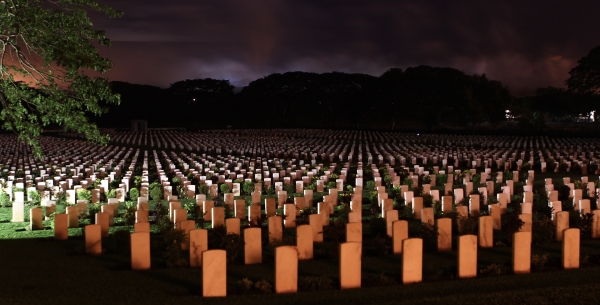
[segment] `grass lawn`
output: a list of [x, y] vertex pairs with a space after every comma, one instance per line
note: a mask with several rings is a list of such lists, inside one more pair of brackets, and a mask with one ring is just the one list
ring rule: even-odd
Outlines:
[[[421, 284], [403, 285], [395, 283], [352, 290], [332, 290], [305, 292], [287, 295], [264, 294], [244, 295], [231, 295], [224, 299], [208, 299], [201, 297], [201, 270], [186, 268], [158, 268], [147, 271], [135, 272], [128, 269], [126, 256], [106, 255], [95, 257], [78, 254], [73, 250], [81, 245], [81, 240], [58, 242], [48, 239], [16, 239], [0, 241], [0, 272], [4, 281], [0, 288], [0, 304], [173, 304], [183, 302], [206, 304], [302, 304], [426, 304], [430, 303], [445, 304], [456, 303], [471, 304], [597, 304], [600, 300], [600, 280], [598, 276], [600, 267], [596, 265], [574, 270], [560, 270], [522, 275], [511, 275], [462, 280], [435, 281], [430, 279]], [[363, 262], [363, 273], [374, 275], [383, 272], [394, 279], [399, 279], [399, 257], [366, 258]], [[244, 277], [272, 279], [273, 265], [269, 263], [255, 266], [228, 266], [229, 286], [236, 286], [236, 280]], [[337, 259], [302, 262], [299, 267], [300, 274], [317, 273], [335, 277], [337, 272]], [[456, 260], [453, 253], [440, 254], [429, 254], [424, 258], [425, 263], [441, 258], [443, 262]], [[600, 252], [600, 243], [596, 241], [583, 246]], [[499, 257], [504, 255], [506, 251], [500, 251]]]
[[[249, 266], [234, 264], [227, 267], [229, 297], [222, 299], [208, 299], [201, 296], [201, 269], [181, 268], [166, 268], [160, 249], [153, 249], [153, 269], [148, 271], [131, 271], [128, 253], [111, 237], [103, 241], [107, 253], [97, 257], [85, 255], [80, 228], [70, 229], [70, 239], [63, 242], [54, 241], [49, 221], [44, 223], [47, 229], [40, 231], [26, 231], [27, 223], [10, 223], [10, 208], [0, 208], [0, 273], [5, 282], [0, 286], [0, 304], [132, 304], [171, 304], [190, 301], [202, 304], [280, 304], [284, 303], [297, 304], [425, 304], [429, 303], [498, 304], [524, 303], [529, 304], [599, 303], [600, 296], [597, 292], [600, 287], [600, 240], [585, 240], [581, 246], [582, 268], [575, 270], [560, 270], [561, 243], [553, 243], [533, 246], [532, 254], [548, 254], [547, 270], [525, 275], [510, 275], [511, 247], [497, 247], [490, 249], [479, 249], [478, 270], [486, 269], [492, 264], [503, 267], [503, 276], [480, 276], [476, 279], [459, 280], [454, 278], [456, 271], [456, 252], [425, 252], [423, 263], [424, 283], [409, 285], [400, 285], [401, 257], [391, 255], [376, 255], [377, 247], [372, 238], [365, 237], [362, 266], [363, 289], [339, 291], [338, 259], [329, 255], [331, 243], [315, 244], [315, 260], [299, 262], [299, 281], [326, 277], [331, 281], [329, 289], [314, 291], [300, 288], [300, 293], [287, 295], [263, 294], [244, 294], [240, 281], [246, 277], [253, 282], [265, 280], [273, 284], [274, 265], [267, 253], [263, 264]], [[125, 226], [116, 226], [111, 231], [129, 229]]]
[[[401, 285], [401, 256], [381, 255], [381, 243], [371, 237], [369, 223], [369, 205], [363, 206], [364, 230], [361, 289], [339, 291], [339, 260], [335, 253], [337, 245], [329, 240], [321, 244], [315, 244], [315, 259], [299, 262], [299, 293], [284, 295], [261, 293], [255, 289], [249, 294], [245, 293], [240, 281], [247, 279], [253, 282], [265, 280], [272, 285], [274, 281], [274, 262], [268, 246], [263, 251], [263, 264], [245, 266], [238, 262], [227, 266], [228, 298], [211, 299], [202, 297], [202, 269], [167, 268], [157, 225], [152, 225], [152, 269], [147, 271], [131, 271], [126, 234], [114, 234], [120, 231], [132, 231], [131, 227], [124, 225], [122, 219], [116, 219], [117, 225], [110, 228], [111, 236], [103, 240], [104, 255], [98, 256], [85, 256], [82, 227], [69, 229], [69, 241], [59, 242], [54, 240], [50, 221], [44, 221], [44, 230], [28, 231], [28, 212], [25, 223], [11, 223], [11, 208], [0, 208], [0, 272], [3, 282], [0, 286], [0, 304], [174, 304], [186, 302], [205, 304], [410, 304], [515, 304], [600, 304], [600, 240], [583, 240], [581, 244], [581, 269], [560, 270], [561, 244], [556, 242], [532, 246], [532, 255], [547, 255], [543, 270], [534, 266], [532, 274], [520, 275], [511, 274], [511, 247], [503, 246], [478, 250], [478, 270], [483, 272], [475, 279], [456, 279], [456, 252], [425, 252], [423, 260], [423, 284]], [[536, 189], [543, 186], [543, 178], [550, 177], [556, 181], [567, 175], [579, 180], [577, 175], [561, 173], [536, 174]], [[295, 230], [286, 230], [283, 235], [293, 239]], [[495, 241], [506, 237], [500, 232], [495, 232]], [[492, 276], [484, 270], [496, 270], [500, 275]], [[389, 246], [389, 238], [383, 244]], [[155, 209], [152, 201], [149, 208]], [[589, 176], [592, 181], [598, 177]]]

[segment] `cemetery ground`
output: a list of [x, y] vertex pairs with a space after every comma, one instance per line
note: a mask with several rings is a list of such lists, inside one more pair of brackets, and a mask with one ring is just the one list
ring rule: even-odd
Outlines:
[[203, 133], [121, 133], [112, 139], [120, 144], [102, 148], [69, 138], [46, 137], [41, 141], [48, 159], [37, 160], [12, 137], [0, 137], [0, 272], [5, 280], [0, 287], [0, 304], [65, 303], [105, 304], [124, 303], [172, 304], [182, 302], [245, 304], [272, 303], [315, 304], [362, 303], [392, 304], [403, 303], [525, 303], [529, 304], [598, 303], [600, 260], [600, 211], [598, 207], [598, 153], [595, 139], [532, 138], [429, 135], [424, 137], [390, 133], [265, 130], [261, 131], [220, 131]]
[[[51, 220], [43, 222], [44, 230], [29, 230], [27, 214], [24, 223], [11, 223], [11, 207], [0, 208], [0, 269], [5, 282], [0, 287], [0, 304], [33, 304], [43, 300], [47, 304], [72, 304], [76, 303], [97, 304], [127, 304], [131, 303], [160, 304], [191, 301], [210, 304], [254, 304], [286, 302], [292, 304], [330, 304], [334, 303], [395, 304], [461, 303], [466, 304], [525, 303], [529, 304], [598, 303], [600, 284], [597, 274], [600, 270], [600, 240], [581, 240], [581, 269], [563, 270], [560, 266], [561, 242], [551, 242], [532, 245], [532, 255], [544, 261], [532, 261], [532, 274], [511, 274], [511, 246], [505, 245], [478, 249], [478, 277], [473, 279], [456, 279], [457, 265], [456, 241], [452, 252], [425, 251], [423, 258], [423, 282], [418, 284], [401, 285], [401, 256], [390, 254], [391, 241], [388, 237], [382, 243], [369, 231], [370, 205], [363, 205], [363, 223], [362, 289], [339, 290], [339, 261], [332, 247], [340, 247], [336, 242], [326, 239], [324, 243], [316, 243], [314, 260], [299, 261], [299, 294], [277, 294], [254, 291], [250, 294], [243, 287], [243, 280], [274, 282], [274, 263], [272, 253], [266, 253], [262, 264], [244, 265], [239, 254], [227, 268], [227, 298], [206, 299], [202, 297], [202, 268], [167, 268], [163, 249], [152, 247], [152, 270], [132, 272], [127, 237], [134, 227], [126, 224], [123, 218], [115, 218], [115, 226], [110, 227], [110, 237], [102, 239], [104, 253], [99, 256], [85, 255], [84, 225], [90, 220], [81, 218], [80, 228], [69, 228], [69, 239], [65, 241], [54, 241]], [[155, 235], [152, 240], [154, 246], [161, 244], [156, 223], [150, 228]], [[291, 243], [295, 230], [284, 230], [284, 239]], [[502, 231], [495, 231], [494, 240], [505, 241]], [[566, 175], [551, 173], [542, 176], [559, 178]], [[150, 211], [154, 210], [156, 201], [150, 200]], [[194, 201], [182, 199], [182, 204]], [[326, 238], [330, 231], [324, 228]], [[121, 203], [120, 210], [124, 210], [125, 204]], [[416, 225], [421, 221], [412, 221]]]
[[[225, 298], [202, 298], [201, 293], [201, 270], [186, 268], [156, 268], [146, 271], [130, 271], [124, 257], [109, 255], [91, 257], [74, 253], [74, 249], [81, 246], [82, 240], [71, 240], [59, 243], [52, 240], [37, 239], [0, 240], [0, 266], [3, 280], [0, 286], [0, 304], [7, 304], [175, 304], [192, 302], [196, 304], [598, 304], [598, 278], [599, 266], [593, 266], [570, 270], [559, 270], [519, 275], [510, 275], [459, 280], [437, 281], [426, 280], [422, 283], [407, 285], [398, 284], [400, 259], [396, 256], [369, 258], [363, 261], [364, 271], [376, 276], [386, 267], [386, 276], [395, 277], [396, 283], [345, 290], [338, 289], [282, 294], [229, 295]], [[273, 264], [245, 265], [228, 266], [228, 276], [233, 287], [242, 277], [270, 278], [273, 273]], [[299, 269], [300, 275], [313, 273], [337, 277], [336, 259], [302, 262]], [[438, 257], [426, 255], [425, 262]]]

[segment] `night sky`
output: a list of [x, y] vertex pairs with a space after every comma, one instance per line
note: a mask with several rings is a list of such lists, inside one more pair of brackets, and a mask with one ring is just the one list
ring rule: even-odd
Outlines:
[[536, 87], [555, 86], [564, 87], [564, 81], [579, 59], [600, 43], [600, 19], [597, 15], [600, 10], [600, 1], [559, 1], [555, 0], [531, 1], [484, 1], [478, 0], [456, 1], [413, 0], [409, 1], [337, 1], [315, 0], [290, 1], [234, 0], [98, 0], [125, 13], [120, 19], [109, 19], [93, 15], [92, 20], [97, 28], [104, 29], [113, 43], [111, 48], [101, 48], [101, 54], [110, 58], [116, 66], [107, 74], [109, 79], [166, 87], [179, 80], [199, 78], [229, 79], [234, 86], [243, 87], [253, 80], [270, 74], [290, 71], [363, 73], [379, 76], [391, 67], [404, 68], [421, 65], [457, 68], [468, 74], [486, 74], [489, 78], [500, 80], [517, 96], [533, 93]]

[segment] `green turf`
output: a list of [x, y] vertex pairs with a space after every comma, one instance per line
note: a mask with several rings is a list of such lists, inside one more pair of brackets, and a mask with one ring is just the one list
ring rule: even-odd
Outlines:
[[[315, 260], [299, 262], [299, 277], [324, 276], [332, 280], [332, 289], [320, 291], [303, 291], [290, 295], [260, 294], [244, 295], [239, 281], [246, 277], [252, 281], [266, 280], [272, 284], [274, 271], [272, 259], [266, 253], [264, 264], [248, 266], [237, 264], [227, 266], [229, 296], [225, 299], [206, 299], [201, 297], [201, 269], [166, 268], [159, 249], [153, 249], [153, 270], [136, 272], [130, 270], [128, 253], [114, 245], [115, 238], [104, 239], [105, 254], [97, 257], [84, 255], [81, 229], [70, 229], [70, 240], [63, 242], [54, 241], [49, 223], [44, 224], [49, 228], [41, 231], [25, 231], [26, 223], [10, 224], [10, 208], [0, 208], [0, 228], [4, 237], [0, 241], [0, 273], [4, 280], [0, 288], [0, 304], [124, 304], [138, 303], [147, 304], [170, 304], [182, 302], [242, 304], [276, 303], [309, 304], [425, 304], [429, 303], [500, 304], [525, 303], [529, 304], [598, 303], [596, 290], [600, 288], [599, 272], [600, 240], [581, 241], [582, 268], [578, 270], [559, 270], [561, 243], [535, 245], [532, 250], [533, 254], [549, 254], [551, 270], [524, 275], [504, 275], [466, 280], [454, 279], [456, 272], [456, 252], [425, 252], [423, 263], [424, 284], [400, 285], [400, 257], [391, 255], [377, 256], [373, 239], [365, 236], [362, 266], [363, 289], [339, 291], [338, 259], [329, 255], [330, 243], [316, 244], [315, 252], [320, 253]], [[491, 249], [479, 249], [478, 270], [494, 264], [510, 269], [511, 247], [496, 247]], [[128, 226], [120, 225], [110, 230], [130, 230]]]
[[[399, 279], [399, 258], [394, 256], [368, 257], [363, 260], [363, 286], [372, 286], [354, 290], [332, 290], [300, 293], [289, 295], [231, 295], [224, 299], [206, 299], [201, 297], [201, 270], [186, 268], [154, 268], [148, 271], [131, 271], [128, 267], [128, 260], [125, 256], [109, 255], [94, 257], [81, 254], [79, 250], [83, 241], [72, 238], [65, 242], [57, 242], [51, 239], [20, 239], [0, 241], [0, 271], [4, 280], [0, 288], [0, 304], [174, 304], [182, 302], [191, 302], [203, 304], [280, 304], [284, 303], [295, 304], [425, 304], [431, 303], [444, 304], [455, 303], [476, 304], [598, 304], [600, 296], [597, 292], [600, 287], [598, 276], [600, 266], [592, 265], [576, 270], [541, 272], [524, 275], [510, 275], [463, 280], [426, 280], [422, 284], [405, 285], [390, 283], [384, 286], [376, 286], [367, 278], [382, 272], [393, 279]], [[240, 265], [228, 266], [229, 293], [236, 293], [237, 280], [245, 277], [272, 280], [273, 268], [272, 262], [260, 265], [246, 266]], [[300, 277], [310, 274], [323, 274], [334, 277], [337, 273], [337, 259], [301, 262], [299, 267]], [[441, 254], [432, 253], [425, 256], [424, 262], [438, 265], [455, 263], [455, 253]], [[592, 241], [583, 244], [582, 249], [600, 252], [600, 242]], [[501, 248], [480, 252], [480, 259], [488, 252], [498, 251], [498, 257], [505, 258], [509, 251]], [[558, 247], [552, 246], [552, 252]]]
[[[152, 271], [131, 272], [128, 253], [114, 236], [114, 232], [122, 230], [133, 231], [120, 218], [116, 219], [116, 226], [110, 228], [111, 237], [103, 240], [104, 255], [96, 257], [84, 255], [82, 228], [69, 229], [69, 241], [59, 242], [54, 240], [50, 221], [44, 221], [45, 230], [33, 231], [28, 230], [28, 212], [25, 223], [11, 223], [11, 208], [0, 208], [0, 273], [4, 282], [0, 285], [0, 304], [173, 304], [193, 302], [203, 304], [333, 304], [448, 304], [452, 303], [473, 304], [599, 304], [600, 276], [600, 240], [582, 240], [581, 250], [582, 268], [575, 270], [560, 270], [561, 243], [533, 245], [532, 254], [548, 254], [547, 270], [525, 275], [510, 275], [511, 247], [499, 247], [478, 250], [478, 269], [482, 270], [494, 264], [502, 267], [505, 274], [493, 277], [481, 275], [476, 279], [456, 280], [456, 252], [425, 252], [423, 263], [424, 283], [409, 285], [400, 285], [401, 260], [399, 256], [379, 255], [378, 247], [369, 234], [368, 222], [365, 221], [362, 268], [362, 289], [339, 291], [338, 259], [332, 252], [332, 243], [315, 244], [315, 260], [299, 262], [299, 278], [324, 276], [333, 282], [329, 290], [307, 291], [301, 287], [298, 294], [282, 295], [253, 293], [245, 295], [240, 282], [244, 278], [254, 281], [265, 280], [273, 284], [274, 267], [271, 254], [264, 253], [264, 264], [247, 266], [239, 264], [227, 265], [228, 297], [224, 299], [209, 299], [201, 297], [201, 269], [179, 268], [166, 268], [162, 250], [156, 247], [162, 237], [153, 233]], [[559, 181], [566, 173], [536, 174], [536, 187], [540, 187], [547, 176]], [[363, 215], [367, 219], [369, 206], [365, 204]], [[495, 238], [502, 238], [502, 233], [495, 232]], [[153, 224], [152, 231], [157, 232], [158, 228]], [[293, 231], [286, 231], [287, 235], [293, 236]], [[82, 227], [90, 220], [84, 220]]]

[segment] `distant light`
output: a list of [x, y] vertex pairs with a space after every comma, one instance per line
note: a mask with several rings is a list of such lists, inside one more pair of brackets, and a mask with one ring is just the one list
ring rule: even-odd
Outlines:
[[419, 136], [419, 133], [417, 133], [417, 136]]
[[195, 98], [193, 98], [193, 101], [195, 101]]

